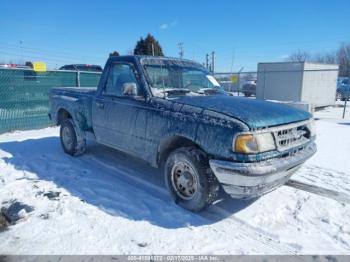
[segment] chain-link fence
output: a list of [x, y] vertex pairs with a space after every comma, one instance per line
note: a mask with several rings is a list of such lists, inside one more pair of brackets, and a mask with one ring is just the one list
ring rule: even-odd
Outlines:
[[226, 91], [238, 96], [255, 96], [256, 92], [257, 72], [235, 72], [231, 73], [225, 72], [221, 72], [223, 73], [215, 73], [215, 77], [223, 88]]
[[22, 69], [0, 69], [0, 133], [18, 129], [31, 129], [47, 127], [50, 123], [48, 116], [48, 94], [51, 87], [68, 87], [73, 86], [96, 87], [98, 83], [101, 74], [93, 72], [59, 71], [36, 72], [32, 70]]

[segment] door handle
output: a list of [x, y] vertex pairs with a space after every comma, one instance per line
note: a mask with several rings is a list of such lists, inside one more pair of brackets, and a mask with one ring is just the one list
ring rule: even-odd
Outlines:
[[103, 107], [104, 109], [104, 103], [102, 102], [96, 102], [96, 105], [97, 107], [102, 109]]

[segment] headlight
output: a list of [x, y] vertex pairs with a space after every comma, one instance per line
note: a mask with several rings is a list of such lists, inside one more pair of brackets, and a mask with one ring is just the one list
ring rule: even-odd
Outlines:
[[235, 152], [248, 154], [249, 153], [257, 153], [264, 152], [276, 149], [276, 147], [272, 133], [262, 133], [258, 134], [246, 134], [238, 135], [234, 141], [233, 142], [233, 149]]
[[307, 124], [307, 127], [310, 132], [310, 137], [312, 137], [316, 135], [316, 128], [315, 121], [313, 120], [311, 121]]

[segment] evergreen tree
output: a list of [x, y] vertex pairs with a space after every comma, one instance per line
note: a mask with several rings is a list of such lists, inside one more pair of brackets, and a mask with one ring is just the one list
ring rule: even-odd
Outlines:
[[134, 51], [134, 55], [153, 55], [153, 51], [155, 56], [164, 56], [162, 49], [158, 41], [150, 34], [149, 33], [145, 39], [144, 39], [141, 37], [140, 39], [136, 44]]
[[109, 54], [109, 57], [119, 56], [119, 52], [115, 51], [113, 51], [113, 52]]

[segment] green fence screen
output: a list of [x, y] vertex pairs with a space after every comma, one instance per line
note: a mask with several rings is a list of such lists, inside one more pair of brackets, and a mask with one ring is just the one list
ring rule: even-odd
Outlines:
[[97, 87], [101, 74], [92, 72], [57, 71], [35, 72], [31, 70], [9, 69], [0, 69], [0, 133], [2, 133], [14, 130], [34, 129], [47, 127], [51, 124], [48, 115], [48, 94], [51, 87], [67, 87], [76, 86], [89, 87]]

